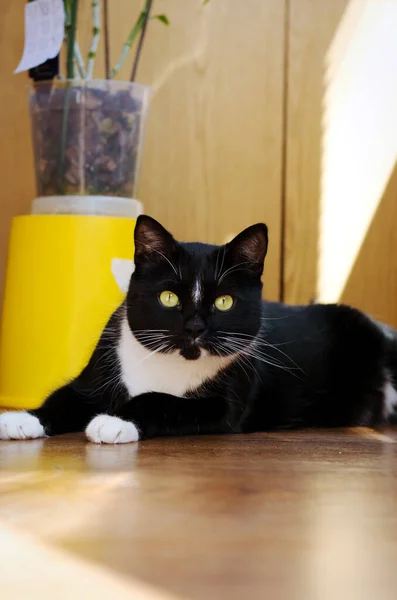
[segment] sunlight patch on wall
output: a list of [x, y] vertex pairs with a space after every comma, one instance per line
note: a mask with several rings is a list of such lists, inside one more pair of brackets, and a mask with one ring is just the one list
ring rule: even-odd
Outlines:
[[348, 6], [325, 59], [325, 75], [320, 222], [318, 300], [322, 302], [334, 302], [339, 300], [378, 206], [397, 158], [397, 0], [352, 0]]

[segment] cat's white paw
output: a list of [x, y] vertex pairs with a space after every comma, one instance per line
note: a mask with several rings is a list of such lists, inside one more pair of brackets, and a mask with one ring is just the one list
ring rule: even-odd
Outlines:
[[136, 427], [132, 422], [124, 420], [118, 417], [106, 415], [97, 415], [88, 425], [85, 432], [89, 440], [96, 443], [117, 444], [122, 443], [135, 442], [139, 440], [139, 433]]
[[27, 412], [18, 411], [14, 412], [7, 412], [0, 415], [0, 440], [15, 440], [32, 439], [45, 437], [45, 431], [38, 418]]

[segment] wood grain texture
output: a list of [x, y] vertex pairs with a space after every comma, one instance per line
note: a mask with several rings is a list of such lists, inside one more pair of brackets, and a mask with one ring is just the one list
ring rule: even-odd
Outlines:
[[322, 128], [325, 60], [328, 49], [349, 0], [290, 0], [288, 35], [287, 110], [286, 132], [285, 231], [284, 237], [285, 247], [284, 274], [284, 301], [294, 304], [305, 303], [316, 297], [318, 249], [320, 186], [321, 180]]
[[[115, 596], [120, 581], [125, 583], [120, 597], [125, 597], [125, 591], [143, 581], [161, 592], [195, 600], [262, 600], [267, 597], [279, 600], [329, 600], [337, 598], [394, 600], [397, 581], [397, 532], [392, 525], [395, 519], [397, 432], [394, 428], [381, 432], [361, 429], [346, 431], [315, 431], [153, 440], [137, 444], [99, 446], [88, 443], [81, 436], [67, 436], [45, 440], [0, 443], [0, 524], [6, 522], [8, 532], [15, 527], [37, 541], [37, 554], [31, 554], [30, 569], [24, 542], [19, 552], [26, 578], [19, 578], [19, 599], [32, 590], [42, 590], [43, 568], [34, 561], [48, 555], [49, 564], [57, 567], [48, 574], [48, 589], [54, 589], [57, 580], [69, 592], [84, 582], [91, 593], [101, 584]], [[7, 552], [0, 562], [7, 575]], [[10, 545], [11, 556], [15, 556], [14, 543]]]
[[[279, 295], [280, 247], [280, 208], [284, 31], [285, 1], [261, 0], [218, 0], [203, 7], [203, 0], [168, 0], [167, 3], [154, 3], [154, 12], [166, 12], [171, 24], [168, 28], [157, 22], [150, 22], [137, 80], [152, 86], [154, 93], [148, 126], [140, 193], [146, 211], [165, 224], [181, 239], [221, 243], [244, 227], [258, 221], [266, 221], [270, 230], [270, 246], [265, 279], [267, 297], [277, 299]], [[130, 27], [142, 4], [139, 0], [112, 0], [111, 37], [112, 63], [116, 61]], [[79, 23], [87, 30], [90, 9], [89, 0], [84, 0]], [[98, 52], [96, 76], [104, 76], [103, 39]], [[129, 78], [131, 67], [131, 58], [120, 72], [120, 78]], [[82, 46], [86, 52], [89, 36], [80, 35]]]
[[31, 203], [34, 197], [35, 189], [31, 143], [30, 124], [28, 110], [27, 79], [25, 74], [14, 75], [13, 71], [17, 66], [22, 55], [24, 32], [24, 3], [11, 0], [2, 0], [0, 24], [0, 77], [1, 84], [0, 107], [0, 172], [1, 176], [0, 197], [0, 310], [1, 306], [10, 223], [13, 216], [19, 214], [23, 214], [30, 210]]

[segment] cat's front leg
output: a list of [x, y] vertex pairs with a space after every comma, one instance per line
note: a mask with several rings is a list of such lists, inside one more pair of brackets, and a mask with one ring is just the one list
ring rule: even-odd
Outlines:
[[64, 433], [83, 431], [94, 415], [101, 411], [96, 398], [82, 392], [72, 383], [58, 389], [51, 394], [39, 409], [28, 411], [16, 411], [0, 414], [0, 440], [15, 440], [32, 439]]
[[99, 415], [90, 422], [86, 430], [86, 434], [89, 440], [98, 443], [126, 443], [159, 436], [173, 436], [239, 432], [239, 416], [231, 413], [229, 404], [226, 399], [217, 397], [191, 398], [182, 398], [162, 393], [150, 392], [136, 397], [130, 400], [113, 415]]

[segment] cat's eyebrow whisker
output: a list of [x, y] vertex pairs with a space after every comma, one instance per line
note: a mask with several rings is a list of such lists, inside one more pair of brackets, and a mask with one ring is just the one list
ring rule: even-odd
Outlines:
[[217, 283], [220, 284], [227, 275], [238, 270], [245, 270], [243, 269], [238, 268], [242, 266], [242, 265], [251, 264], [250, 261], [244, 261], [230, 267], [223, 272], [220, 276]]
[[182, 279], [181, 264], [181, 255], [179, 255], [178, 268], [180, 280], [182, 281], [183, 277]]
[[224, 247], [223, 252], [222, 258], [222, 262], [219, 270], [219, 274], [217, 278], [218, 280], [219, 278], [219, 277], [222, 272], [224, 264], [224, 262], [226, 254], [226, 247]]
[[218, 270], [219, 258], [220, 254], [222, 250], [222, 248], [219, 248], [217, 251], [216, 258], [215, 271], [215, 275], [214, 273], [215, 280], [218, 280], [220, 274], [223, 268], [223, 266], [226, 250], [227, 249], [223, 248], [223, 252], [222, 263], [219, 269]]
[[154, 248], [152, 250], [164, 258], [168, 263], [173, 270], [177, 277], [180, 278], [180, 275], [177, 270], [176, 267], [173, 262], [168, 259], [163, 253], [158, 250]]
[[218, 274], [217, 276], [218, 270], [218, 265], [220, 249], [218, 249], [216, 253], [216, 262], [215, 264], [214, 277], [216, 281], [218, 278]]

